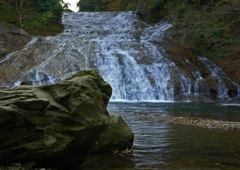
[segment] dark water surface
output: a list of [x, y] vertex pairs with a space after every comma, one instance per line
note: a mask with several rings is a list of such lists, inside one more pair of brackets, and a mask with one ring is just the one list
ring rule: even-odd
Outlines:
[[114, 155], [105, 155], [101, 162], [111, 169], [196, 169], [240, 169], [240, 130], [235, 130], [225, 131], [225, 130], [202, 128], [184, 125], [177, 125], [168, 121], [170, 117], [194, 117], [212, 119], [231, 121], [240, 121], [240, 106], [228, 106], [217, 104], [195, 103], [134, 103], [110, 102], [108, 108], [110, 114], [120, 114], [132, 129], [135, 135], [134, 143], [135, 147], [132, 153], [124, 156]]

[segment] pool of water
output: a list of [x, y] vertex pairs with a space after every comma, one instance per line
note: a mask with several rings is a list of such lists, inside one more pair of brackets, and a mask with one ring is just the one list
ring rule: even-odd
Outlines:
[[240, 121], [240, 105], [229, 105], [214, 103], [203, 103], [181, 102], [174, 102], [164, 103], [150, 102], [136, 103], [138, 102], [133, 103], [127, 102], [129, 103], [119, 102], [110, 102], [108, 106], [108, 111], [109, 109], [110, 114], [116, 114], [116, 113], [120, 114], [127, 119], [129, 117], [126, 115], [137, 113], [141, 115], [145, 115], [151, 118], [151, 116], [160, 117], [196, 117], [200, 118], [213, 119], [231, 121]]
[[134, 143], [135, 147], [132, 154], [127, 157], [134, 163], [130, 169], [240, 169], [240, 131], [238, 130], [225, 131], [223, 130], [202, 128], [184, 125], [180, 125], [174, 124], [168, 121], [169, 117], [194, 117], [212, 119], [231, 121], [240, 121], [240, 106], [230, 106], [218, 104], [200, 103], [128, 103], [110, 102], [108, 108], [110, 114], [120, 114], [132, 129], [135, 135]]
[[94, 160], [97, 156], [98, 162], [91, 167], [84, 167], [80, 169], [114, 169], [118, 170], [123, 169], [141, 169], [154, 170], [160, 169], [205, 170], [240, 169], [240, 130], [224, 130], [203, 128], [185, 125], [175, 124], [168, 121], [172, 117], [192, 117], [232, 121], [240, 121], [240, 106], [231, 106], [209, 103], [185, 103], [181, 102], [165, 103], [136, 103], [110, 102], [108, 108], [110, 114], [117, 114], [121, 115], [131, 128], [135, 135], [134, 143], [135, 147], [132, 153], [124, 155], [116, 154], [109, 154], [95, 155]]

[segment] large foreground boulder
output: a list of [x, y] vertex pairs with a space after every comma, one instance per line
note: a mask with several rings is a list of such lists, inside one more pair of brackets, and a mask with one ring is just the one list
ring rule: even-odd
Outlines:
[[87, 71], [80, 71], [69, 78], [56, 84], [39, 86], [20, 86], [14, 89], [6, 91], [0, 91], [0, 164], [4, 163], [19, 160], [51, 162], [58, 161], [65, 162], [71, 162], [70, 159], [77, 156], [80, 162], [84, 160], [84, 155], [89, 152], [96, 144], [100, 136], [109, 126], [110, 117], [106, 108], [112, 92], [111, 86], [103, 80], [103, 79], [96, 71], [91, 70]]
[[[73, 167], [79, 167], [80, 165], [80, 169], [102, 169], [107, 170], [110, 166], [111, 168], [110, 169], [118, 168], [119, 167], [119, 163], [123, 165], [126, 164], [132, 164], [130, 160], [128, 159], [121, 159], [118, 154], [121, 153], [127, 149], [129, 150], [131, 149], [133, 145], [134, 135], [131, 129], [130, 128], [120, 115], [110, 115], [110, 123], [107, 129], [102, 133], [92, 149], [92, 153], [88, 155], [84, 158], [87, 159], [81, 164], [79, 164], [79, 158], [76, 156], [72, 157], [70, 162]], [[113, 160], [118, 160], [117, 162]], [[111, 153], [106, 153], [106, 152], [110, 152]], [[107, 159], [107, 161], [103, 160]], [[103, 154], [98, 154], [101, 153]]]
[[132, 145], [133, 145], [134, 135], [131, 129], [130, 128], [120, 115], [110, 115], [110, 124], [108, 128], [101, 134], [99, 139], [93, 150], [97, 151], [101, 150], [102, 151], [107, 151], [112, 150], [110, 151], [116, 150], [127, 149], [131, 149]]

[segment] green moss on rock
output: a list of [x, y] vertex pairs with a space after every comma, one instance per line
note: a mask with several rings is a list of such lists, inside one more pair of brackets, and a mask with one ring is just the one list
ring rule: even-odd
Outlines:
[[78, 72], [69, 78], [56, 84], [40, 86], [20, 86], [14, 89], [7, 91], [0, 91], [0, 141], [0, 154], [2, 157], [0, 163], [10, 160], [16, 160], [20, 159], [40, 161], [51, 161], [56, 159], [71, 162], [76, 157], [81, 157], [91, 150], [101, 134], [108, 128], [110, 118], [107, 109], [107, 105], [111, 95], [112, 89], [110, 85], [104, 81], [102, 77], [94, 70], [87, 70]]

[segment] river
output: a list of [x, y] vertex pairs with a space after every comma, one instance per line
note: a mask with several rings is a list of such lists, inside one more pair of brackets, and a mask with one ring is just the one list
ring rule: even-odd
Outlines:
[[[122, 102], [110, 102], [108, 108], [110, 114], [118, 114], [122, 116], [134, 132], [135, 136], [133, 152], [124, 156], [113, 158], [108, 162], [102, 162], [111, 167], [110, 169], [118, 168], [122, 169], [126, 168], [133, 169], [202, 169], [240, 169], [240, 130], [235, 130], [226, 131], [224, 130], [203, 128], [184, 125], [174, 124], [167, 120], [171, 117], [193, 117], [231, 121], [240, 121], [240, 112], [239, 106], [230, 106], [218, 104], [195, 103], [187, 102], [151, 103], [142, 102], [138, 103], [130, 102], [126, 103]], [[131, 162], [123, 161], [123, 157]]]

